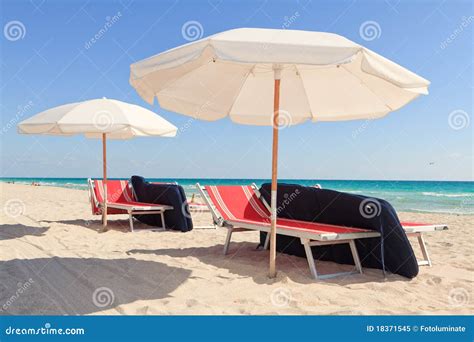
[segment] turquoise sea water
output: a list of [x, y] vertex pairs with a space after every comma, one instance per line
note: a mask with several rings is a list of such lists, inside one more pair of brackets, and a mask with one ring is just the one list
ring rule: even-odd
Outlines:
[[[319, 184], [324, 188], [386, 199], [399, 211], [445, 213], [460, 214], [474, 214], [474, 182], [434, 181], [367, 181], [359, 180], [355, 181], [345, 180], [286, 180], [282, 179], [278, 182], [293, 183], [309, 186]], [[196, 193], [195, 183], [211, 185], [226, 184], [250, 184], [254, 182], [259, 185], [269, 180], [256, 179], [156, 179], [150, 178], [149, 181], [164, 182], [177, 182], [183, 186], [188, 196]], [[55, 186], [87, 190], [87, 178], [1, 178], [0, 182], [12, 182], [24, 184], [38, 183], [47, 186]]]

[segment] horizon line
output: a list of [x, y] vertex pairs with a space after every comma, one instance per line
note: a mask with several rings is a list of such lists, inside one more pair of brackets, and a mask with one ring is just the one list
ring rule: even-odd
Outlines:
[[[278, 180], [310, 181], [362, 181], [385, 182], [474, 182], [474, 180], [440, 180], [434, 179], [430, 180], [424, 179], [359, 179], [332, 179], [322, 178], [318, 179], [296, 178], [280, 178]], [[207, 177], [141, 177], [148, 179], [162, 179], [185, 180], [191, 179], [196, 180], [206, 180], [204, 179], [213, 180], [256, 180], [271, 181], [271, 178], [229, 178]], [[96, 179], [102, 179], [102, 177], [43, 177], [39, 176], [23, 177], [1, 176], [0, 180], [13, 178], [18, 179], [83, 179], [87, 180], [89, 178]], [[123, 179], [127, 177], [107, 177], [111, 180], [116, 179]]]

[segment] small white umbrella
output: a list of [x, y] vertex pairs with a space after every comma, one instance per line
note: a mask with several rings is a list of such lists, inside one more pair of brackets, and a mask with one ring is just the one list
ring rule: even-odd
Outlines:
[[308, 120], [315, 122], [378, 118], [402, 107], [420, 95], [428, 93], [429, 81], [364, 47], [336, 34], [320, 32], [242, 28], [223, 32], [164, 52], [131, 65], [130, 82], [144, 100], [152, 104], [156, 96], [162, 108], [203, 120], [216, 120], [228, 116], [232, 121], [244, 124], [273, 126], [271, 215], [272, 223], [270, 238], [270, 276], [275, 276], [276, 238], [276, 200], [277, 178], [278, 127], [298, 124]]
[[103, 225], [107, 226], [107, 209], [106, 205], [107, 193], [106, 139], [128, 139], [138, 136], [153, 136], [174, 137], [177, 131], [176, 127], [161, 117], [149, 110], [139, 106], [116, 100], [103, 98], [68, 104], [49, 109], [25, 120], [18, 124], [18, 132], [22, 134], [38, 134], [68, 136], [79, 134], [83, 134], [88, 138], [101, 138], [103, 146], [103, 162], [104, 196]]

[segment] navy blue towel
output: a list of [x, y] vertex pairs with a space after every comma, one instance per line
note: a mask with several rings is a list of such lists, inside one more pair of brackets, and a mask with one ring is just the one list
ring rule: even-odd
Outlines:
[[[142, 176], [132, 176], [131, 179], [132, 186], [139, 202], [169, 205], [175, 209], [165, 211], [165, 223], [167, 229], [178, 230], [185, 232], [189, 231], [193, 229], [193, 225], [188, 206], [184, 190], [180, 185], [174, 184], [154, 184], [147, 182]], [[134, 215], [135, 218], [144, 223], [153, 226], [162, 227], [161, 219], [160, 215], [149, 214], [145, 215]]]
[[[345, 193], [327, 189], [320, 189], [292, 184], [278, 183], [277, 205], [278, 217], [314, 222], [362, 228], [380, 232], [381, 238], [358, 239], [356, 243], [363, 267], [383, 269], [410, 278], [415, 277], [419, 271], [417, 261], [409, 241], [405, 233], [394, 208], [386, 200]], [[347, 244], [341, 245], [312, 247], [315, 258], [322, 260], [328, 260], [345, 264], [353, 264], [350, 248]], [[285, 253], [305, 257], [304, 249], [298, 238], [277, 235], [277, 251]], [[265, 200], [270, 204], [270, 197], [271, 183], [266, 183], [259, 189]], [[260, 233], [261, 245], [264, 241], [267, 233]]]

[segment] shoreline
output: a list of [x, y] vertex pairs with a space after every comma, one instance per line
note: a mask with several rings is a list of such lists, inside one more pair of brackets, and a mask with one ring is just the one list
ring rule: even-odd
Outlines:
[[[456, 180], [434, 179], [430, 180], [420, 179], [336, 179], [322, 178], [318, 179], [294, 178], [284, 178], [279, 180], [298, 181], [323, 181], [362, 182], [428, 182], [451, 183], [473, 183], [474, 185], [474, 180]], [[272, 181], [268, 178], [227, 178], [187, 177], [157, 177], [144, 177], [151, 179], [176, 180], [191, 180], [189, 179], [198, 180], [251, 180]], [[0, 177], [0, 182], [6, 179], [82, 179], [86, 180], [89, 178], [96, 179], [100, 179], [101, 175], [97, 177]], [[128, 177], [112, 177], [111, 179], [125, 179]]]

